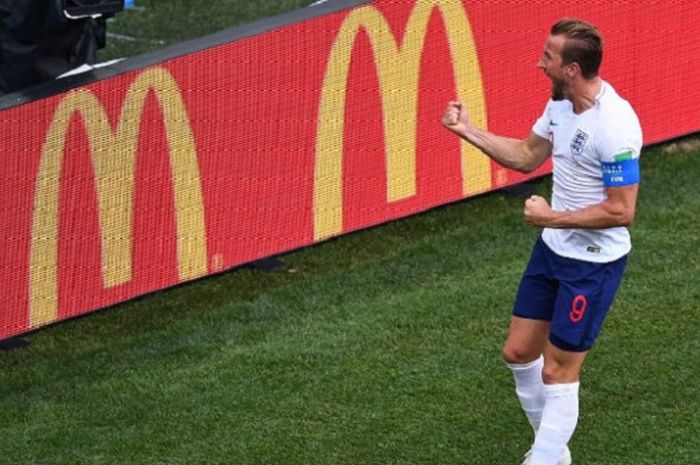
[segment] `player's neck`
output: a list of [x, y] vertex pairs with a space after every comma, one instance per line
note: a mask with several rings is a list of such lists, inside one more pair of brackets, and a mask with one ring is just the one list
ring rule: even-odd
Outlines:
[[574, 82], [569, 91], [568, 99], [572, 102], [574, 113], [581, 114], [595, 105], [600, 92], [602, 88], [602, 79], [598, 76], [591, 79], [581, 79]]

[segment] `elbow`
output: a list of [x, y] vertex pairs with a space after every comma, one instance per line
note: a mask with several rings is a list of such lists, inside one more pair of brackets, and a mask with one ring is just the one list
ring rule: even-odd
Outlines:
[[529, 174], [535, 171], [535, 170], [539, 167], [527, 164], [522, 166], [517, 170], [520, 172], [524, 174]]
[[635, 213], [634, 209], [625, 208], [627, 209], [620, 209], [614, 213], [615, 221], [615, 226], [628, 227], [632, 225], [634, 221]]
[[635, 216], [635, 201], [622, 201], [608, 198], [602, 205], [604, 213], [607, 218], [606, 222], [609, 226], [606, 227], [625, 227], [630, 226], [633, 224]]
[[515, 170], [521, 173], [525, 174], [529, 174], [535, 171], [539, 166], [539, 165], [529, 161], [524, 161], [513, 168], [515, 169]]
[[525, 174], [529, 174], [535, 171], [542, 165], [543, 159], [534, 152], [530, 150], [523, 146], [521, 154], [518, 158], [517, 162], [513, 168], [517, 171]]
[[634, 213], [632, 212], [633, 213], [628, 213], [622, 216], [621, 221], [621, 226], [627, 227], [631, 226], [634, 222]]
[[628, 227], [632, 225], [633, 223], [633, 218], [628, 216], [622, 216], [616, 223], [616, 225], [620, 227]]
[[513, 157], [513, 169], [524, 174], [530, 174], [540, 167], [546, 158], [544, 149], [540, 150], [536, 148], [530, 147], [527, 141], [521, 141], [518, 147], [518, 154]]

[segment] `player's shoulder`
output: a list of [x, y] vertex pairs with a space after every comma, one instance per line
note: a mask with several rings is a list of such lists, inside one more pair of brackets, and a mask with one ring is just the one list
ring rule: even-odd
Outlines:
[[598, 124], [597, 139], [602, 140], [607, 139], [618, 140], [622, 137], [628, 139], [641, 142], [643, 137], [641, 125], [637, 115], [631, 103], [618, 94], [614, 87], [606, 82], [603, 82], [604, 87], [597, 103], [598, 107]]
[[639, 120], [630, 102], [621, 97], [612, 86], [604, 82], [604, 87], [597, 103], [598, 109], [597, 115], [596, 146], [604, 153], [617, 153], [624, 148], [629, 149], [638, 156], [643, 142], [643, 134]]
[[631, 103], [620, 95], [613, 86], [603, 80], [603, 87], [597, 103], [599, 107], [599, 118], [610, 125], [617, 126], [618, 124], [629, 125], [639, 125], [639, 121], [636, 113]]

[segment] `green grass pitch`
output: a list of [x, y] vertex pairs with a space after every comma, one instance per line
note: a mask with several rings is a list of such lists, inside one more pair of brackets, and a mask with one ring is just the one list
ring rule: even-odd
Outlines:
[[[523, 224], [521, 198], [493, 193], [285, 255], [285, 269], [274, 274], [244, 268], [159, 293], [32, 334], [29, 348], [0, 353], [0, 463], [24, 465], [263, 465], [516, 464], [530, 443], [529, 428], [515, 397], [511, 375], [499, 357], [516, 288], [538, 231]], [[683, 465], [700, 463], [700, 392], [697, 379], [700, 359], [700, 229], [700, 148], [691, 138], [683, 143], [647, 148], [642, 159], [642, 181], [627, 274], [604, 329], [582, 372], [580, 424], [571, 445], [576, 465]], [[280, 2], [136, 0], [140, 9], [127, 12], [113, 21], [109, 30], [138, 40], [110, 40], [106, 58], [138, 53], [243, 22], [303, 6], [304, 2]], [[551, 182], [548, 177], [534, 183], [536, 192], [549, 198]]]

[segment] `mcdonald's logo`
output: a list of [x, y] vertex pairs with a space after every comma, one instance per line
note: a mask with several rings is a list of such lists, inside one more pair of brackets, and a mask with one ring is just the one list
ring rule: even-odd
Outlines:
[[58, 316], [58, 259], [60, 175], [64, 157], [64, 146], [73, 114], [78, 111], [82, 116], [90, 145], [96, 181], [101, 248], [103, 285], [108, 288], [127, 283], [132, 279], [132, 228], [134, 212], [134, 193], [136, 158], [141, 117], [149, 92], [153, 91], [157, 97], [164, 119], [170, 153], [176, 222], [179, 279], [183, 281], [207, 274], [207, 257], [206, 234], [203, 199], [196, 148], [187, 113], [178, 85], [166, 69], [155, 67], [142, 72], [128, 89], [116, 130], [112, 131], [109, 118], [100, 102], [90, 90], [80, 89], [69, 92], [58, 105], [44, 143], [37, 177], [31, 241], [29, 289], [29, 320], [32, 328], [54, 322]]
[[[352, 10], [345, 19], [335, 40], [328, 60], [321, 96], [317, 134], [314, 186], [314, 234], [317, 241], [339, 234], [343, 226], [342, 171], [344, 118], [348, 77], [352, 51], [356, 37], [362, 28], [367, 32], [372, 46], [381, 89], [387, 172], [387, 201], [393, 202], [409, 198], [416, 194], [416, 139], [418, 91], [421, 57], [430, 17], [435, 8], [439, 9], [446, 27], [455, 77], [457, 96], [466, 103], [474, 125], [487, 128], [486, 107], [479, 63], [470, 24], [463, 3], [458, 0], [417, 0], [408, 20], [402, 44], [398, 44], [385, 17], [372, 5]], [[472, 195], [491, 189], [491, 167], [489, 159], [466, 142], [461, 142], [461, 161], [464, 196]]]

